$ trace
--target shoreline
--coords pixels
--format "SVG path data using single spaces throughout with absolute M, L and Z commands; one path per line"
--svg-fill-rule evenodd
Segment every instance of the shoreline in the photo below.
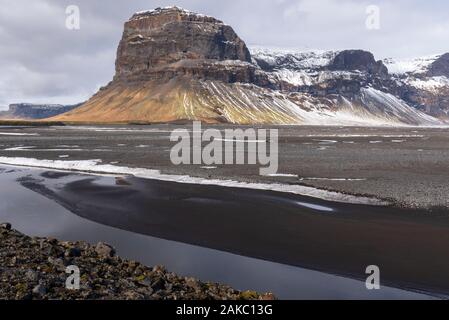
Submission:
M 151 236 L 151 228 L 146 234 L 136 232 L 122 224 L 108 225 L 104 219 L 94 220 L 96 216 L 82 216 L 72 212 L 68 206 L 54 196 L 63 191 L 63 186 L 73 182 L 89 179 L 96 187 L 88 193 L 102 194 L 105 188 L 112 192 L 114 199 L 134 193 L 125 187 L 131 182 L 123 178 L 104 175 L 96 176 L 73 173 L 36 169 L 0 167 L 4 189 L 0 196 L 0 221 L 9 221 L 19 231 L 30 236 L 47 237 L 75 242 L 81 240 L 93 244 L 104 242 L 113 245 L 120 257 L 140 262 L 148 266 L 163 265 L 176 274 L 195 278 L 205 282 L 223 283 L 242 291 L 272 292 L 277 298 L 290 300 L 367 299 L 371 300 L 384 299 L 436 299 L 439 295 L 391 286 L 384 283 L 381 290 L 374 292 L 366 290 L 364 280 L 352 275 L 343 275 L 311 264 L 309 268 L 285 264 L 268 259 L 261 259 L 238 253 L 231 248 L 222 250 L 186 242 Z M 185 207 L 184 213 L 196 220 L 195 210 Z M 108 214 L 115 222 L 115 212 L 96 210 L 103 214 Z M 125 186 L 124 190 L 111 190 L 111 186 Z M 205 198 L 201 203 L 213 203 L 215 200 Z M 225 238 L 239 237 L 237 233 L 232 233 Z M 152 204 L 147 210 L 160 210 Z M 172 198 L 175 202 L 178 197 L 176 190 Z M 100 202 L 107 208 L 109 200 Z M 247 247 L 242 238 L 242 249 Z M 120 215 L 130 215 L 129 210 Z M 41 183 L 32 183 L 35 178 Z M 111 207 L 114 211 L 115 204 L 111 202 Z M 301 204 L 307 204 L 303 198 Z M 192 229 L 187 224 L 186 229 Z
M 361 280 L 366 278 L 365 267 L 372 264 L 381 265 L 383 284 L 417 292 L 432 292 L 436 296 L 449 294 L 449 279 L 444 270 L 449 267 L 449 261 L 444 253 L 448 245 L 446 237 L 449 220 L 448 214 L 433 219 L 423 210 L 403 210 L 385 207 L 342 204 L 268 191 L 194 185 L 187 189 L 176 183 L 135 178 L 117 178 L 114 183 L 96 182 L 98 178 L 81 175 L 74 181 L 57 190 L 40 180 L 45 176 L 40 175 L 39 179 L 28 177 L 19 181 L 23 186 L 56 202 L 80 217 L 102 224 L 136 233 L 222 251 L 244 256 Z M 237 191 L 241 200 L 238 210 L 233 199 Z M 432 260 L 432 252 L 440 253 L 441 261 Z M 250 210 L 256 203 L 264 208 L 257 212 Z M 399 235 L 393 231 L 399 228 L 403 231 Z M 48 179 L 56 179 L 47 173 Z M 164 201 L 165 194 L 171 195 Z
M 115 254 L 115 249 L 105 243 L 98 243 L 94 246 L 82 241 L 72 242 L 62 242 L 52 238 L 45 238 L 29 237 L 11 228 L 9 223 L 0 223 L 0 234 L 0 299 L 27 300 L 33 299 L 42 300 L 82 299 L 87 300 L 196 300 L 275 300 L 274 296 L 270 294 L 260 294 L 254 291 L 238 291 L 227 286 L 214 283 L 205 283 L 193 278 L 181 277 L 169 272 L 162 265 L 150 268 L 138 262 L 122 259 Z M 69 276 L 66 272 L 68 266 L 78 266 L 80 271 L 80 282 L 79 289 L 68 289 L 66 283 Z
M 245 184 L 262 185 L 267 188 L 274 184 L 286 189 L 293 188 L 304 194 L 304 190 L 314 190 L 323 195 L 336 194 L 340 197 L 378 199 L 398 207 L 429 209 L 449 208 L 449 203 L 446 196 L 449 191 L 447 170 L 449 155 L 447 144 L 449 140 L 449 131 L 445 129 L 410 128 L 406 129 L 394 128 L 302 127 L 279 127 L 279 165 L 278 176 L 259 176 L 259 166 L 220 165 L 209 167 L 190 165 L 173 166 L 170 160 L 170 150 L 173 145 L 169 138 L 170 132 L 183 126 L 176 125 L 120 126 L 86 126 L 2 128 L 0 156 L 10 158 L 32 158 L 47 162 L 62 160 L 81 162 L 91 159 L 101 159 L 101 164 L 122 167 L 125 174 L 132 168 L 140 168 L 156 175 L 193 177 L 200 181 L 217 180 L 221 185 L 226 180 L 238 181 Z M 228 126 L 206 126 L 220 130 Z
M 100 160 L 82 160 L 75 163 L 63 160 L 42 160 L 31 158 L 9 158 L 0 156 L 0 165 L 16 167 L 35 168 L 40 169 L 57 170 L 66 172 L 97 175 L 115 175 L 131 176 L 137 178 L 178 183 L 182 184 L 205 185 L 226 187 L 233 188 L 242 188 L 252 190 L 262 190 L 292 194 L 308 197 L 312 197 L 321 200 L 338 202 L 352 204 L 361 204 L 381 206 L 390 206 L 392 202 L 371 196 L 344 193 L 337 191 L 317 188 L 303 184 L 294 185 L 275 183 L 265 183 L 218 179 L 211 179 L 186 175 L 165 174 L 156 169 L 123 167 L 109 164 L 103 165 Z

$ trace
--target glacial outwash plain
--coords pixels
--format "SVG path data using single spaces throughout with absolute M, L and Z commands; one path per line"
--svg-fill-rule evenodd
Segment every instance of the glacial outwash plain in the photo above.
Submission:
M 168 7 L 135 13 L 126 23 L 117 50 L 114 78 L 85 102 L 74 105 L 16 103 L 0 113 L 0 299 L 237 299 L 248 300 L 299 299 L 446 299 L 449 293 L 449 52 L 405 61 L 380 58 L 365 50 L 315 50 L 297 51 L 247 45 L 230 26 L 218 19 L 176 7 Z M 277 173 L 260 175 L 260 164 L 173 164 L 171 153 L 175 142 L 169 137 L 180 128 L 190 135 L 212 129 L 226 140 L 226 129 L 250 129 L 278 130 Z M 79 263 L 82 274 L 80 291 L 70 292 L 64 288 L 65 267 Z M 381 269 L 381 290 L 366 290 L 367 265 Z M 249 150 L 235 148 L 234 157 Z

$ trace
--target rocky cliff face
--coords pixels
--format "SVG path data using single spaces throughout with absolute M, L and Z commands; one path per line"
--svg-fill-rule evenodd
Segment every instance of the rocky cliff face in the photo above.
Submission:
M 449 119 L 449 53 L 437 56 L 414 59 L 406 61 L 395 61 L 391 60 L 387 61 L 387 65 L 391 70 L 389 90 L 407 103 L 415 108 L 435 117 L 448 121 Z
M 445 77 L 449 77 L 449 53 L 447 53 L 442 55 L 433 62 L 430 66 L 428 70 L 427 75 L 430 77 L 437 77 L 441 76 Z
M 403 79 L 389 75 L 387 67 L 382 61 L 376 61 L 372 54 L 363 50 L 291 52 L 285 52 L 256 48 L 251 52 L 231 27 L 216 19 L 174 7 L 168 7 L 137 13 L 126 22 L 122 39 L 117 50 L 116 73 L 112 82 L 101 90 L 85 104 L 79 108 L 55 118 L 55 120 L 120 122 L 133 121 L 161 122 L 181 120 L 200 120 L 208 122 L 226 122 L 242 124 L 252 124 L 257 123 L 351 125 L 385 124 L 398 125 L 406 124 L 421 125 L 442 124 L 439 120 L 422 112 L 427 110 L 417 106 L 432 100 L 437 104 L 443 103 L 433 96 L 427 98 L 419 91 L 413 92 Z M 444 58 L 428 71 L 432 76 L 446 72 Z
M 376 61 L 373 54 L 369 52 L 361 50 L 346 50 L 338 53 L 328 67 L 331 70 L 358 71 L 368 73 L 368 74 L 382 77 L 386 77 L 388 74 L 388 70 L 382 61 Z
M 249 81 L 255 69 L 250 63 L 251 57 L 248 49 L 245 44 L 237 35 L 231 27 L 214 18 L 197 14 L 175 7 L 170 7 L 137 13 L 125 24 L 123 36 L 118 48 L 116 64 L 116 73 L 115 80 L 128 81 L 135 81 L 158 80 L 166 81 L 178 76 L 184 75 L 200 79 L 221 80 L 229 82 Z

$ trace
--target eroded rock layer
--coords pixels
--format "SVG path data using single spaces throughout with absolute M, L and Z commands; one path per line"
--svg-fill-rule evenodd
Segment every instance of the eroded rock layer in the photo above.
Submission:
M 231 27 L 214 18 L 190 12 L 177 7 L 168 7 L 137 13 L 127 22 L 117 52 L 116 73 L 112 82 L 102 89 L 81 107 L 53 119 L 65 121 L 126 122 L 163 122 L 185 120 L 200 120 L 212 123 L 226 122 L 238 124 L 294 124 L 359 125 L 441 125 L 442 121 L 427 114 L 439 115 L 421 106 L 439 99 L 419 91 L 414 95 L 413 90 L 388 72 L 387 66 L 381 61 L 377 61 L 370 52 L 359 50 L 347 50 L 336 52 L 314 52 L 294 53 L 255 49 L 251 52 Z M 444 61 L 428 71 L 434 75 L 447 72 Z M 445 104 L 448 99 L 443 97 L 437 102 Z

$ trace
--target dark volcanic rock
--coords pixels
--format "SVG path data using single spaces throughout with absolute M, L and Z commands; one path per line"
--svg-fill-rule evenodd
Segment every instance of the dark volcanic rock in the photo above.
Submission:
M 444 54 L 431 64 L 428 71 L 428 75 L 433 77 L 434 76 L 444 76 L 449 77 L 449 53 L 445 53 L 447 54 Z
M 166 80 L 178 75 L 186 75 L 206 79 L 217 79 L 233 82 L 231 75 L 235 75 L 234 81 L 240 80 L 248 80 L 249 74 L 255 68 L 250 68 L 251 56 L 245 44 L 237 35 L 231 27 L 214 18 L 198 14 L 176 7 L 168 7 L 135 14 L 125 25 L 123 36 L 118 48 L 116 64 L 116 74 L 115 79 L 126 80 L 150 80 L 159 79 Z M 228 60 L 236 61 L 227 65 L 215 63 Z
M 355 70 L 367 72 L 373 74 L 385 76 L 388 75 L 388 70 L 382 61 L 376 61 L 373 54 L 369 52 L 361 50 L 344 50 L 337 54 L 333 61 L 329 67 L 330 70 L 336 70 L 355 71 Z
M 430 115 L 447 121 L 449 118 L 449 52 L 436 58 L 430 65 L 423 67 L 419 67 L 415 70 L 397 75 L 392 75 L 392 81 L 385 84 L 389 91 L 403 100 L 410 105 Z
M 32 238 L 11 229 L 10 224 L 0 224 L 0 300 L 25 299 L 91 299 L 121 299 L 177 300 L 204 299 L 232 300 L 261 299 L 274 299 L 272 294 L 261 295 L 252 291 L 240 292 L 227 286 L 211 283 L 204 283 L 194 279 L 181 277 L 169 272 L 164 268 L 159 266 L 152 268 L 147 267 L 137 262 L 125 260 L 113 254 L 114 248 L 104 243 L 99 243 L 96 247 L 84 242 L 63 242 L 48 238 Z M 80 290 L 66 288 L 67 275 L 66 266 L 77 266 L 80 271 Z

